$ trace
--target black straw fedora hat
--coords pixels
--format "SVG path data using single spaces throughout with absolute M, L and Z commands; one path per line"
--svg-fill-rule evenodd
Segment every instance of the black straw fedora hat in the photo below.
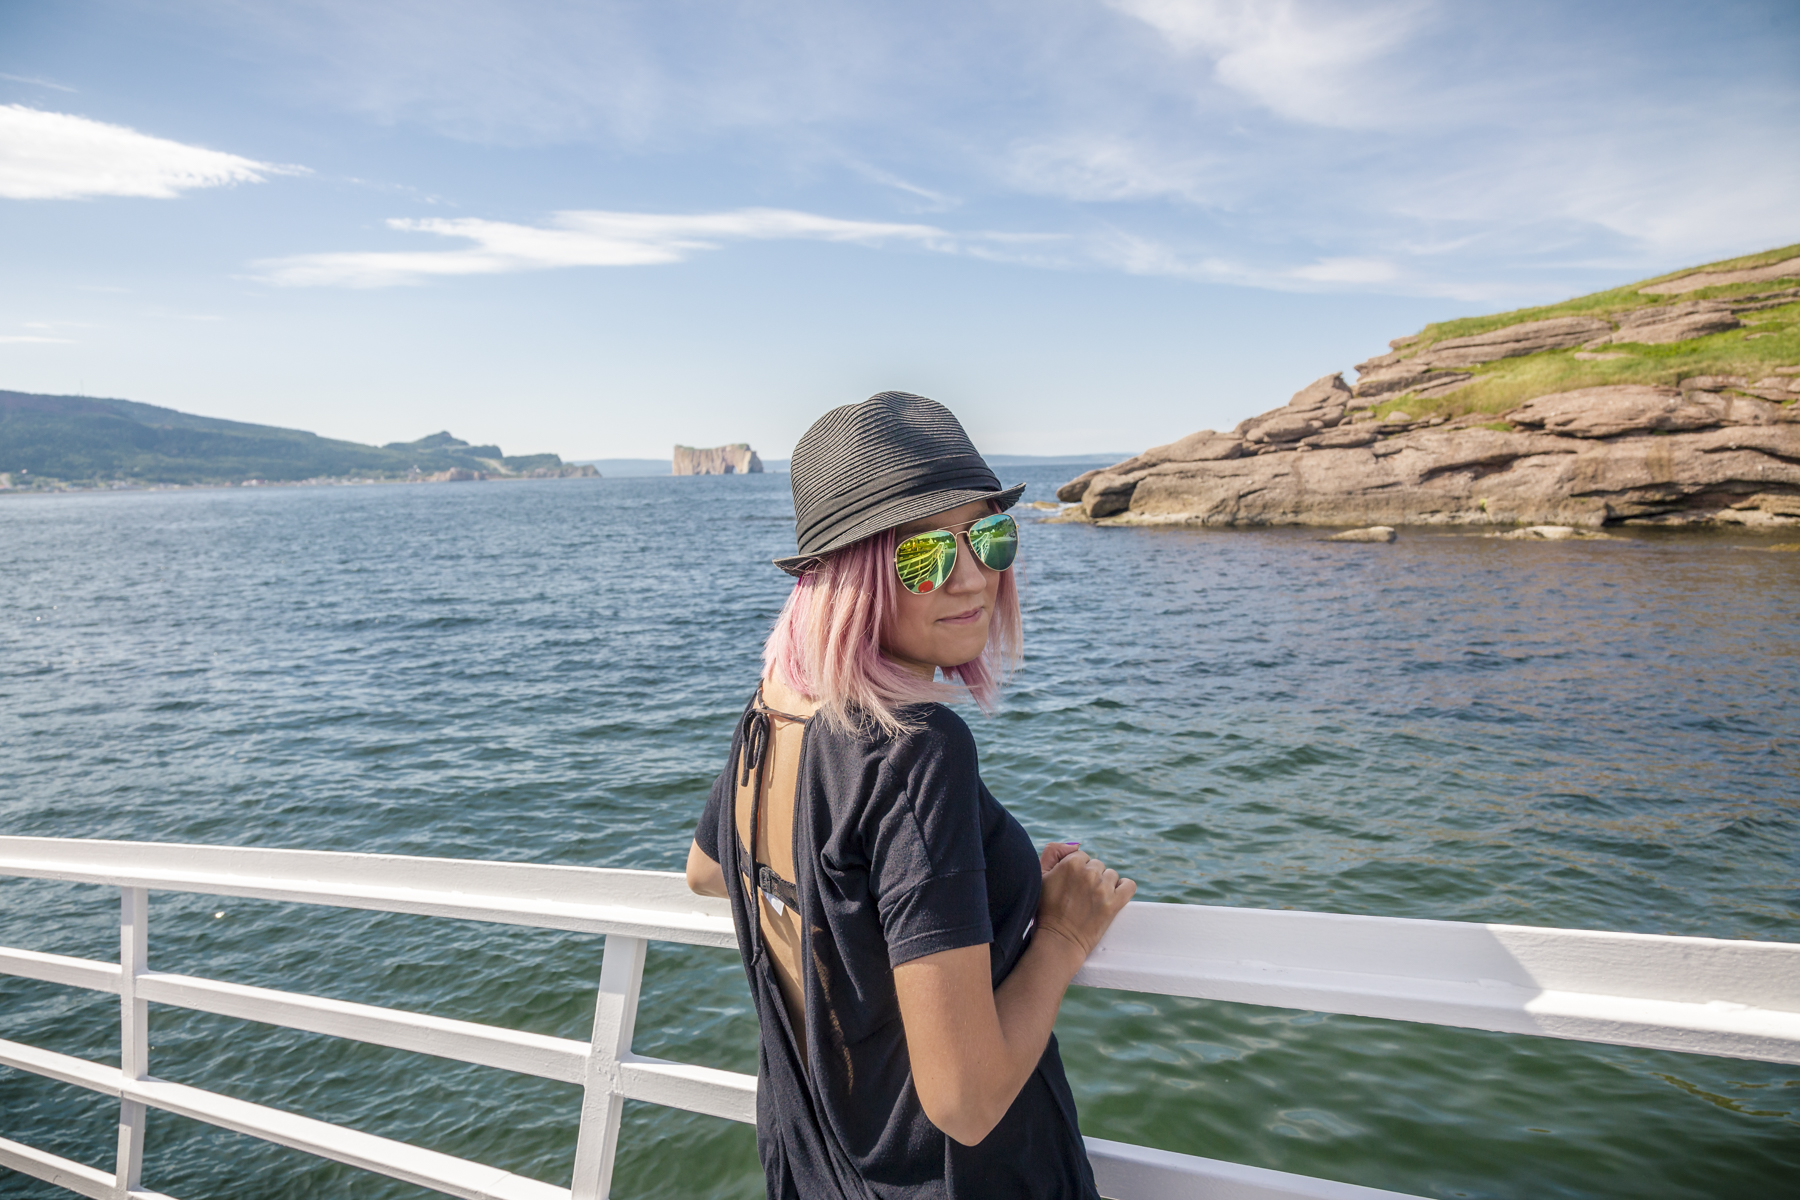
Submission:
M 1026 484 L 1003 488 L 953 414 L 935 401 L 909 393 L 889 391 L 831 410 L 813 424 L 795 447 L 790 464 L 798 554 L 773 560 L 781 569 L 796 577 L 825 555 L 895 526 L 979 499 L 990 499 L 1006 510 L 1018 500 Z

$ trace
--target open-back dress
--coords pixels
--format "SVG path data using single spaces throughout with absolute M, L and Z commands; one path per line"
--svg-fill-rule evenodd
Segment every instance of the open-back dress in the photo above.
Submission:
M 771 1200 L 988 1200 L 1003 1197 L 1098 1200 L 1054 1035 L 1008 1112 L 981 1144 L 964 1147 L 938 1130 L 924 1113 L 915 1090 L 893 978 L 894 967 L 935 952 L 986 944 L 996 987 L 1026 949 L 1041 890 L 1040 862 L 1025 831 L 980 782 L 974 737 L 959 716 L 939 704 L 909 710 L 919 727 L 913 734 L 845 733 L 820 720 L 778 714 L 762 705 L 760 689 L 738 725 L 727 766 L 714 785 L 694 839 L 722 867 L 760 1027 L 757 1142 Z

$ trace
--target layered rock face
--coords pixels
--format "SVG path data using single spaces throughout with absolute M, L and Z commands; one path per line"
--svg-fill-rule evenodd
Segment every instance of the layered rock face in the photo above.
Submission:
M 741 443 L 705 449 L 676 445 L 673 451 L 673 475 L 721 475 L 755 473 L 763 473 L 763 466 L 759 457 L 748 444 Z
M 1777 367 L 1765 376 L 1695 376 L 1675 387 L 1632 385 L 1592 387 L 1534 397 L 1508 413 L 1413 419 L 1398 411 L 1376 421 L 1372 405 L 1401 394 L 1424 399 L 1465 386 L 1473 376 L 1456 369 L 1551 349 L 1679 341 L 1738 326 L 1738 313 L 1792 301 L 1797 289 L 1733 301 L 1694 301 L 1619 314 L 1613 319 L 1570 317 L 1524 323 L 1473 337 L 1443 340 L 1409 359 L 1402 354 L 1414 338 L 1392 342 L 1395 353 L 1363 363 L 1354 389 L 1339 375 L 1326 376 L 1298 392 L 1286 406 L 1249 419 L 1227 434 L 1205 430 L 1064 484 L 1057 495 L 1088 519 L 1209 525 L 1310 525 L 1496 524 L 1597 526 L 1609 523 L 1784 525 L 1800 523 L 1800 365 Z
M 1724 284 L 1766 282 L 1800 275 L 1800 257 L 1792 257 L 1779 262 L 1735 270 L 1697 270 L 1663 282 L 1646 285 L 1639 289 L 1644 295 L 1675 295 Z

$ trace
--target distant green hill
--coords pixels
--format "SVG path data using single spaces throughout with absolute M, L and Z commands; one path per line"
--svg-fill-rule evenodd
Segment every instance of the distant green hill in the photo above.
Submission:
M 0 475 L 10 476 L 11 486 L 141 484 L 217 484 L 249 481 L 294 482 L 316 479 L 401 479 L 455 472 L 494 476 L 588 474 L 593 469 L 566 467 L 558 455 L 503 456 L 498 446 L 473 446 L 444 432 L 412 442 L 377 447 L 323 437 L 303 431 L 196 416 L 161 407 L 123 400 L 0 391 Z

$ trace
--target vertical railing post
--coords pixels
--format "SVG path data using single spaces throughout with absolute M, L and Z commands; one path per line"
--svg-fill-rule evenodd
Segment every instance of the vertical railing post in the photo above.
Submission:
M 145 888 L 121 887 L 120 963 L 121 1035 L 120 1041 L 121 1073 L 126 1081 L 143 1080 L 148 1074 L 148 1036 L 147 1003 L 137 997 L 137 980 L 147 969 L 147 940 L 148 896 Z M 114 1191 L 119 1200 L 128 1200 L 131 1191 L 140 1187 L 147 1107 L 140 1101 L 121 1098 Z
M 631 1051 L 647 942 L 642 938 L 611 934 L 606 939 L 587 1068 L 573 1175 L 572 1200 L 608 1200 L 624 1098 L 619 1093 L 619 1061 Z

